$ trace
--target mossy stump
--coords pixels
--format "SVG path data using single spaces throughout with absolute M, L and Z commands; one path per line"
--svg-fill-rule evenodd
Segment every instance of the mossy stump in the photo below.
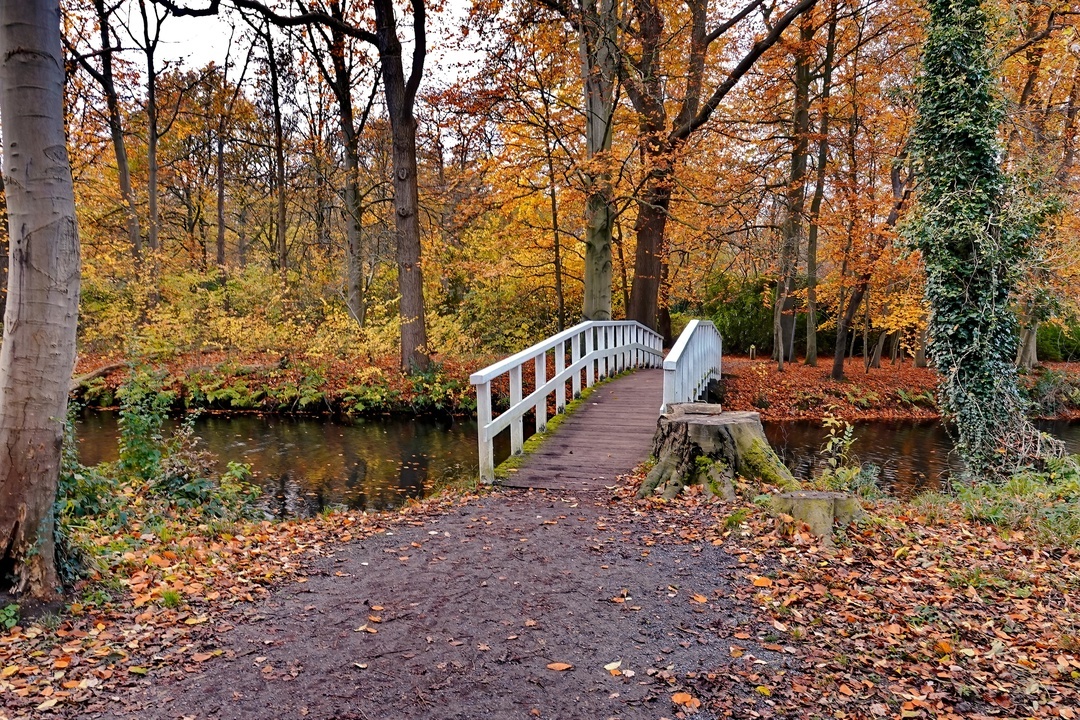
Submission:
M 796 521 L 806 524 L 812 534 L 824 540 L 826 544 L 831 544 L 833 529 L 838 526 L 843 527 L 856 520 L 864 514 L 860 502 L 856 497 L 840 492 L 816 491 L 794 491 L 775 496 L 771 501 L 773 512 L 788 515 Z
M 702 483 L 708 493 L 730 499 L 734 498 L 733 481 L 736 475 L 761 480 L 787 490 L 797 489 L 799 485 L 768 443 L 762 427 L 759 414 L 754 412 L 723 412 L 720 405 L 699 403 L 671 405 L 668 413 L 660 417 L 653 443 L 653 454 L 658 461 L 639 490 L 639 498 L 658 494 L 672 499 L 687 485 Z

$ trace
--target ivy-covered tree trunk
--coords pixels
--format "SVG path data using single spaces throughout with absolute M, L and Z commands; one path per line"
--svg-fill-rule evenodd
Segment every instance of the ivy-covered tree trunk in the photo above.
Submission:
M 939 405 L 957 429 L 957 449 L 974 477 L 1005 476 L 1053 451 L 1026 418 L 1014 364 L 1017 346 L 1016 319 L 1008 306 L 1030 241 L 1038 231 L 1043 213 L 1014 197 L 1000 168 L 998 130 L 1003 111 L 997 96 L 988 38 L 988 19 L 980 0 L 928 0 L 929 15 L 913 147 L 921 166 L 920 205 L 908 231 L 923 254 L 927 271 L 926 297 L 930 306 L 928 354 L 941 376 Z

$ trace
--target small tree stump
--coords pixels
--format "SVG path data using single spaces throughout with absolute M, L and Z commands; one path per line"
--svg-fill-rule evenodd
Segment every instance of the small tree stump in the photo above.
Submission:
M 813 491 L 795 491 L 785 493 L 772 498 L 772 507 L 775 512 L 789 515 L 797 521 L 804 523 L 808 526 L 812 534 L 825 540 L 826 544 L 831 544 L 832 533 L 835 526 L 843 527 L 856 520 L 864 514 L 859 500 L 853 496 L 839 492 Z
M 798 488 L 798 483 L 780 460 L 766 438 L 757 412 L 722 412 L 720 405 L 697 403 L 674 404 L 659 420 L 652 451 L 658 462 L 648 476 L 639 492 L 639 498 L 661 493 L 665 498 L 674 498 L 686 485 L 702 483 L 708 493 L 730 499 L 734 498 L 733 480 L 736 475 L 767 482 L 788 490 Z

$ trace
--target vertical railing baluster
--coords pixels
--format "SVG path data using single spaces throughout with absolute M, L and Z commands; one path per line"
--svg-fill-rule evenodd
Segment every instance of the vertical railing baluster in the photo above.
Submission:
M 522 376 L 521 365 L 517 365 L 509 370 L 510 386 L 510 403 L 512 408 L 518 405 L 522 399 Z M 511 421 L 510 427 L 511 429 L 511 454 L 516 455 L 522 453 L 523 443 L 523 416 L 519 414 Z
M 557 378 L 565 369 L 565 342 L 560 342 L 556 345 L 555 352 L 555 374 Z M 556 389 L 556 413 L 562 413 L 565 407 L 566 401 L 566 382 L 565 379 L 558 383 Z
M 535 405 L 535 429 L 537 433 L 543 432 L 546 427 L 547 411 L 546 394 L 542 394 Z M 534 361 L 535 373 L 535 389 L 538 390 L 546 383 L 546 358 L 547 354 L 546 351 L 536 357 Z
M 571 340 L 571 362 L 575 367 L 582 356 L 582 352 L 583 334 L 577 333 Z M 573 397 L 576 398 L 580 395 L 581 389 L 581 375 L 582 371 L 580 368 L 574 371 L 572 378 L 572 389 Z
M 596 329 L 590 325 L 585 332 L 585 355 L 588 359 L 586 366 L 586 387 L 591 387 L 595 381 L 594 360 L 591 356 L 594 350 L 595 344 L 595 335 Z

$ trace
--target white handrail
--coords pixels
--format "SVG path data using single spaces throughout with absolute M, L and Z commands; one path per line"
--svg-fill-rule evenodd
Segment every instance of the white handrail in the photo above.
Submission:
M 722 355 L 722 337 L 712 322 L 694 319 L 687 325 L 663 362 L 664 374 L 664 394 L 661 414 L 666 413 L 671 404 L 697 401 L 705 392 L 711 379 L 720 379 Z
M 523 447 L 523 417 L 531 409 L 535 410 L 537 432 L 543 432 L 547 421 L 547 398 L 554 391 L 556 412 L 562 413 L 566 405 L 566 383 L 570 382 L 573 397 L 578 397 L 582 388 L 582 371 L 585 376 L 584 387 L 590 387 L 599 379 L 630 368 L 659 366 L 662 357 L 663 339 L 661 335 L 634 321 L 584 321 L 471 375 L 470 383 L 476 387 L 480 478 L 487 483 L 494 482 L 494 436 L 509 425 L 511 433 L 511 454 L 520 454 Z M 510 392 L 510 407 L 498 416 L 492 417 L 491 381 L 505 374 L 509 374 Z M 522 367 L 530 364 L 533 370 L 536 390 L 522 398 Z M 550 352 L 554 356 L 554 375 L 547 379 L 547 358 Z

